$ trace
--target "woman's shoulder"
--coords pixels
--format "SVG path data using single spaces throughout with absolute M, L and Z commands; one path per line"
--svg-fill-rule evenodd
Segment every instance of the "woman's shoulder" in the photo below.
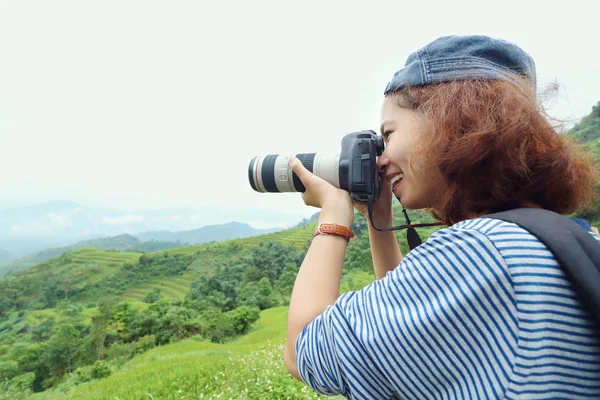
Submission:
M 524 229 L 515 223 L 484 217 L 461 221 L 451 226 L 437 231 L 431 235 L 425 243 L 429 248 L 451 243 L 458 245 L 462 242 L 475 242 L 488 243 L 490 245 L 505 241 L 514 241 L 537 242 L 540 240 Z
M 530 234 L 524 229 L 514 223 L 496 219 L 484 217 L 477 218 L 461 221 L 445 229 L 460 232 L 475 231 L 486 236 L 493 236 L 501 233 L 512 234 Z
M 482 217 L 463 221 L 444 229 L 438 231 L 431 235 L 425 243 L 409 253 L 407 257 L 416 261 L 441 255 L 454 254 L 459 255 L 462 263 L 481 267 L 481 262 L 475 262 L 476 258 L 480 261 L 486 261 L 482 264 L 496 263 L 501 264 L 529 263 L 531 258 L 537 258 L 541 260 L 550 260 L 554 258 L 550 250 L 534 235 L 520 226 L 514 223 L 491 218 Z M 599 242 L 600 237 L 592 232 L 588 232 Z M 471 257 L 476 254 L 477 258 Z
M 543 243 L 530 233 L 516 224 L 495 219 L 483 217 L 462 221 L 451 226 L 434 232 L 423 244 L 408 253 L 405 258 L 407 264 L 421 265 L 421 264 L 453 262 L 468 270 L 481 269 L 487 269 L 493 266 L 501 270 L 506 270 L 506 257 L 513 257 L 533 251 L 540 251 L 544 249 Z
M 541 243 L 537 237 L 532 234 L 527 230 L 515 223 L 505 221 L 486 217 L 481 217 L 462 221 L 450 227 L 441 230 L 435 233 L 441 234 L 468 235 L 468 232 L 476 232 L 484 236 L 492 242 L 502 243 L 511 242 L 537 242 Z M 596 240 L 600 242 L 600 237 L 594 231 L 587 230 Z
M 392 277 L 402 279 L 404 274 L 418 275 L 432 270 L 439 271 L 446 271 L 449 275 L 465 277 L 480 273 L 485 274 L 491 273 L 503 281 L 508 282 L 509 278 L 506 266 L 505 255 L 498 249 L 504 245 L 500 242 L 508 235 L 528 246 L 537 246 L 539 241 L 526 231 L 514 224 L 503 221 L 486 218 L 478 218 L 470 220 L 463 221 L 447 228 L 441 229 L 435 232 L 421 245 L 406 254 L 399 267 L 395 269 Z

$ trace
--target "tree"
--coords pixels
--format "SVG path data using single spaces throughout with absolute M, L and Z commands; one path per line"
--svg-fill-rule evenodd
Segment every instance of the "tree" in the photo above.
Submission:
M 252 249 L 251 254 L 248 260 L 248 263 L 261 271 L 264 276 L 267 276 L 272 285 L 279 277 L 286 263 L 295 261 L 296 251 L 293 246 L 285 246 L 279 242 L 269 242 L 266 244 Z
M 254 307 L 243 306 L 228 312 L 227 314 L 232 324 L 236 334 L 246 334 L 251 324 L 259 319 L 260 313 L 259 309 Z
M 265 277 L 258 282 L 249 282 L 243 287 L 240 293 L 240 304 L 253 307 L 256 307 L 262 310 L 276 306 L 279 302 L 278 297 L 274 293 L 269 279 Z
M 39 324 L 31 328 L 29 331 L 34 342 L 43 342 L 49 339 L 51 336 L 55 326 L 55 318 L 51 317 L 45 319 Z
M 209 310 L 203 313 L 200 319 L 200 333 L 205 337 L 216 343 L 223 343 L 229 337 L 233 336 L 235 329 L 231 320 L 227 315 L 218 310 L 212 309 L 214 310 Z
M 264 277 L 266 276 L 264 274 L 258 267 L 254 266 L 250 266 L 244 271 L 242 280 L 244 283 L 253 282 L 257 282 Z
M 298 271 L 298 267 L 296 263 L 290 262 L 284 266 L 283 271 L 273 287 L 286 298 L 287 298 L 286 303 L 288 302 L 295 282 Z
M 150 304 L 155 302 L 160 299 L 161 295 L 161 290 L 162 289 L 154 287 L 156 288 L 151 289 L 145 296 L 143 300 L 145 303 L 149 303 Z
M 48 368 L 50 374 L 52 383 L 56 382 L 65 374 L 72 371 L 76 368 L 79 357 L 81 353 L 81 342 L 80 335 L 73 325 L 69 324 L 61 324 L 57 330 L 47 342 L 46 350 L 43 356 L 45 366 Z
M 115 311 L 116 305 L 114 301 L 102 299 L 98 306 L 98 314 L 92 317 L 92 323 L 88 339 L 89 344 L 94 350 L 96 355 L 96 359 L 99 360 L 103 359 L 103 355 L 105 347 L 105 343 L 108 327 Z

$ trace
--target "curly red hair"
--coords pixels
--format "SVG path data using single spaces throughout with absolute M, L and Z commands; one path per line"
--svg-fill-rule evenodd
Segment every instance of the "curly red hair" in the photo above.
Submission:
M 597 178 L 595 167 L 591 159 L 557 132 L 548 120 L 542 107 L 537 103 L 535 91 L 526 81 L 516 77 L 512 80 L 462 80 L 420 87 L 408 87 L 399 91 L 399 106 L 406 105 L 427 117 L 431 124 L 431 133 L 418 154 L 421 159 L 438 168 L 450 186 L 444 196 L 445 208 L 432 211 L 437 218 L 448 225 L 480 215 L 509 209 L 532 203 L 561 214 L 568 214 L 590 203 L 594 196 L 594 184 Z

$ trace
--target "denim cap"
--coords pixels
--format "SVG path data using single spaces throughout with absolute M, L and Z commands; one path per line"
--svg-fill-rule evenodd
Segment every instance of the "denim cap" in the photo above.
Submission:
M 385 90 L 385 95 L 408 86 L 422 86 L 435 83 L 469 79 L 508 79 L 516 74 L 526 78 L 535 90 L 536 81 L 535 63 L 531 57 L 519 47 L 506 41 L 485 36 L 446 36 L 437 39 L 424 47 L 409 55 L 403 68 L 395 73 Z

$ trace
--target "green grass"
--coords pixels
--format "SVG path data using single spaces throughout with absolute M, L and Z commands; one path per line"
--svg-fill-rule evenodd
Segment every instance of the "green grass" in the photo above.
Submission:
M 234 399 L 292 399 L 327 398 L 323 396 L 316 396 L 312 390 L 289 375 L 283 363 L 283 347 L 287 317 L 287 307 L 279 307 L 263 311 L 253 331 L 241 338 L 229 344 L 216 344 L 189 339 L 175 344 L 155 348 L 127 362 L 121 369 L 105 379 L 93 381 L 65 391 L 56 390 L 34 395 L 34 399 L 141 399 L 211 399 L 215 398 Z

